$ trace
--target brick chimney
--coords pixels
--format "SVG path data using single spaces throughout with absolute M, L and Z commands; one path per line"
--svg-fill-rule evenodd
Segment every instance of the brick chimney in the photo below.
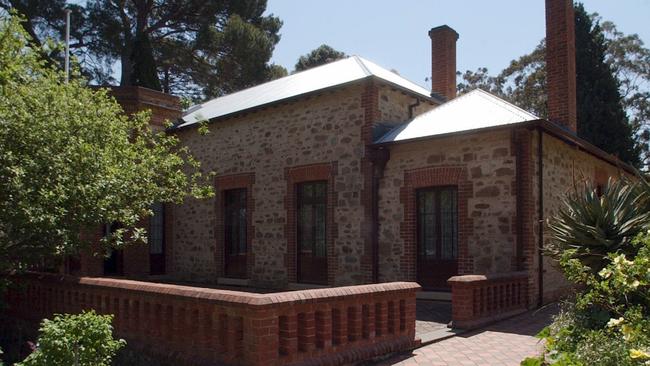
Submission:
M 547 81 L 548 115 L 549 120 L 558 124 L 575 133 L 577 129 L 576 104 L 576 80 L 575 57 L 575 27 L 574 12 L 572 0 L 546 0 L 546 63 Z
M 442 25 L 431 29 L 428 34 L 431 39 L 431 50 L 432 56 L 431 60 L 432 68 L 431 78 L 432 84 L 431 92 L 450 100 L 456 96 L 456 43 L 459 37 L 458 33 L 450 27 L 446 25 Z
M 165 119 L 173 123 L 177 121 L 182 115 L 182 109 L 179 97 L 142 87 L 136 86 L 112 86 L 108 87 L 110 95 L 114 97 L 124 110 L 125 114 L 131 114 L 146 109 L 151 110 L 151 125 L 156 128 L 162 129 Z

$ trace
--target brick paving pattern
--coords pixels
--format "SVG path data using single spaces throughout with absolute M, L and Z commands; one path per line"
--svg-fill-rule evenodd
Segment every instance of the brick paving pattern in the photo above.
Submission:
M 551 322 L 551 316 L 557 312 L 557 307 L 550 306 L 537 311 L 529 312 L 482 329 L 462 334 L 418 349 L 409 354 L 396 356 L 380 363 L 382 365 L 398 365 L 402 366 L 413 365 L 448 366 L 500 366 L 519 365 L 524 358 L 540 354 L 543 345 L 534 335 Z

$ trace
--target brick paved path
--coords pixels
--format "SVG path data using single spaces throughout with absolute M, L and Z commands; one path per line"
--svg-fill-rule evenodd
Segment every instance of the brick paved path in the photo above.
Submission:
M 557 311 L 557 307 L 551 306 L 538 311 L 529 312 L 482 329 L 466 333 L 417 349 L 411 354 L 396 356 L 379 364 L 384 365 L 400 365 L 465 366 L 499 366 L 518 365 L 525 357 L 540 354 L 543 345 L 533 336 L 551 322 L 551 316 Z

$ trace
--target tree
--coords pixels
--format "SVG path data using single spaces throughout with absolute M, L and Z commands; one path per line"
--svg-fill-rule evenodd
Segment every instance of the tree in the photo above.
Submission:
M 612 22 L 602 22 L 597 14 L 588 15 L 582 4 L 577 4 L 575 13 L 576 25 L 576 46 L 577 98 L 579 135 L 604 150 L 617 155 L 623 160 L 638 165 L 648 165 L 650 156 L 648 150 L 650 111 L 650 52 L 636 35 L 624 35 L 618 31 Z M 543 118 L 547 118 L 545 83 L 545 44 L 543 40 L 533 52 L 512 61 L 508 67 L 496 76 L 490 76 L 486 68 L 475 71 L 467 71 L 461 75 L 463 81 L 458 85 L 461 93 L 479 86 Z
M 297 62 L 295 66 L 295 72 L 302 71 L 331 62 L 347 57 L 345 53 L 338 51 L 327 45 L 324 44 L 313 50 L 307 54 L 300 57 Z
M 118 351 L 125 346 L 126 342 L 122 339 L 114 340 L 112 323 L 114 315 L 97 315 L 94 310 L 84 311 L 80 314 L 56 314 L 52 320 L 44 319 L 40 325 L 37 347 L 23 362 L 16 364 L 20 366 L 74 365 L 79 366 L 110 366 L 113 358 Z
M 64 0 L 43 1 L 21 0 L 0 0 L 0 8 L 17 10 L 28 18 L 23 25 L 37 47 L 47 36 L 62 41 L 64 32 L 64 17 L 62 9 L 67 6 L 72 10 L 71 50 L 76 57 L 85 76 L 100 83 L 111 82 L 112 66 L 119 60 L 121 74 L 120 85 L 138 85 L 199 99 L 229 93 L 268 80 L 271 72 L 268 62 L 279 39 L 280 20 L 272 15 L 265 16 L 266 0 L 89 0 L 82 5 Z M 51 62 L 61 62 L 61 52 L 46 55 Z
M 28 268 L 33 265 L 58 260 L 69 254 L 75 254 L 89 244 L 81 234 L 97 228 L 106 223 L 119 222 L 124 227 L 102 241 L 105 246 L 119 247 L 134 242 L 146 242 L 146 231 L 138 225 L 142 218 L 152 214 L 150 207 L 155 202 L 180 202 L 186 197 L 205 197 L 212 193 L 198 164 L 185 147 L 178 147 L 178 138 L 163 132 L 155 133 L 149 128 L 149 113 L 139 113 L 130 118 L 125 116 L 119 105 L 103 90 L 89 89 L 78 74 L 67 84 L 59 68 L 44 61 L 42 54 L 52 52 L 35 48 L 15 16 L 0 18 L 0 274 Z

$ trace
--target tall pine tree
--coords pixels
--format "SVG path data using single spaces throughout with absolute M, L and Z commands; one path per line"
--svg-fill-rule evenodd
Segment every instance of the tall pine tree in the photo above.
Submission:
M 647 131 L 650 123 L 650 105 L 642 102 L 650 92 L 645 86 L 650 78 L 650 50 L 644 47 L 637 35 L 622 35 L 611 22 L 602 23 L 608 26 L 604 33 L 597 15 L 589 15 L 582 4 L 576 2 L 575 11 L 578 135 L 607 152 L 616 155 L 622 160 L 640 167 L 650 163 L 647 141 L 650 135 Z M 460 94 L 479 87 L 489 91 L 543 118 L 547 116 L 546 101 L 545 43 L 543 39 L 533 52 L 512 61 L 509 66 L 496 76 L 490 76 L 486 67 L 460 74 L 462 80 L 458 87 Z M 629 111 L 636 117 L 631 123 L 625 111 Z M 632 90 L 623 96 L 621 90 Z M 641 127 L 645 127 L 645 133 L 638 133 Z
M 608 152 L 616 155 L 624 161 L 636 164 L 640 163 L 639 152 L 635 145 L 633 129 L 623 108 L 622 97 L 619 91 L 619 82 L 614 76 L 613 69 L 605 62 L 606 50 L 605 39 L 600 25 L 592 21 L 581 3 L 577 3 L 575 9 L 576 55 L 576 74 L 578 135 L 588 141 Z

